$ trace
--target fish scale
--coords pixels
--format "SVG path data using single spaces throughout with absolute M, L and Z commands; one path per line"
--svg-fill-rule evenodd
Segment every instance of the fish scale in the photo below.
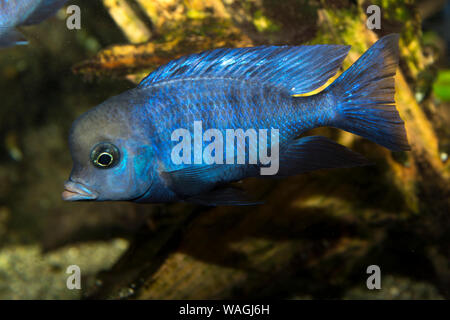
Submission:
M 225 129 L 246 128 L 260 129 L 268 128 L 267 115 L 274 110 L 277 118 L 271 118 L 271 126 L 284 132 L 290 122 L 297 123 L 302 120 L 298 117 L 285 122 L 287 115 L 292 113 L 296 108 L 292 106 L 292 97 L 287 96 L 279 100 L 279 92 L 271 88 L 262 87 L 255 84 L 233 80 L 221 80 L 211 85 L 208 80 L 186 80 L 182 85 L 182 89 L 169 83 L 160 91 L 160 87 L 146 89 L 160 93 L 154 96 L 150 93 L 147 104 L 149 111 L 149 115 L 155 123 L 164 121 L 164 128 L 171 132 L 178 128 L 192 127 L 194 121 L 203 121 L 204 129 L 213 128 Z M 233 89 L 233 95 L 227 94 L 228 87 Z M 192 87 L 199 91 L 199 95 L 191 92 Z M 283 137 L 289 138 L 293 135 L 286 133 Z M 214 113 L 215 109 L 220 110 L 220 114 Z M 163 113 L 163 117 L 158 116 Z

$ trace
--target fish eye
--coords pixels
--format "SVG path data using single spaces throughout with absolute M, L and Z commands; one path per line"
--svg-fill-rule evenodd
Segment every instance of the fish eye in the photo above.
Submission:
M 99 168 L 103 168 L 103 169 L 112 167 L 119 162 L 120 155 L 119 151 L 117 147 L 110 143 L 99 143 L 92 149 L 91 154 L 91 160 L 94 165 Z

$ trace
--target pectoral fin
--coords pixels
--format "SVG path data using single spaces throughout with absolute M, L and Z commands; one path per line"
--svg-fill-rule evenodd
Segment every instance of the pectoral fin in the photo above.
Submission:
M 193 165 L 182 169 L 160 173 L 161 175 L 166 182 L 173 191 L 182 196 L 192 196 L 210 190 L 216 185 L 222 183 L 224 170 L 226 169 L 224 165 Z
M 248 195 L 242 190 L 237 188 L 231 187 L 223 187 L 211 191 L 207 193 L 188 198 L 186 201 L 198 204 L 209 206 L 231 206 L 254 205 L 259 205 L 263 203 L 263 202 L 250 199 Z
M 195 165 L 178 170 L 167 172 L 163 172 L 161 175 L 171 189 L 186 201 L 204 205 L 214 206 L 225 205 L 253 205 L 260 204 L 260 202 L 249 199 L 243 190 L 233 187 L 225 185 L 230 182 L 236 181 L 249 176 L 254 172 L 257 172 L 257 167 L 237 165 L 214 164 L 216 165 Z
M 331 168 L 345 168 L 372 164 L 361 155 L 325 137 L 319 136 L 307 136 L 293 141 L 280 155 L 280 168 L 277 176 L 289 176 L 320 169 Z

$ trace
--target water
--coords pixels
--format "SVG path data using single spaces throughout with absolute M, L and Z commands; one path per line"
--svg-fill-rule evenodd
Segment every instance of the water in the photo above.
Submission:
M 317 130 L 362 153 L 377 164 L 373 167 L 322 171 L 278 181 L 248 180 L 242 185 L 267 199 L 264 206 L 240 208 L 223 207 L 214 209 L 184 204 L 156 205 L 138 205 L 130 203 L 66 203 L 61 200 L 62 185 L 70 173 L 71 163 L 67 140 L 70 125 L 77 116 L 111 96 L 133 87 L 140 78 L 155 67 L 177 56 L 216 47 L 266 44 L 353 43 L 351 58 L 357 57 L 374 40 L 361 21 L 355 4 L 345 5 L 338 3 L 323 7 L 314 1 L 286 1 L 281 5 L 276 1 L 249 2 L 206 0 L 187 4 L 181 1 L 129 1 L 135 22 L 126 25 L 121 18 L 127 10 L 110 15 L 102 1 L 77 0 L 68 2 L 81 8 L 81 30 L 67 30 L 65 9 L 43 23 L 21 29 L 31 44 L 0 50 L 0 272 L 0 299 L 77 299 L 83 296 L 123 298 L 240 298 L 245 297 L 383 299 L 448 298 L 450 294 L 448 196 L 445 184 L 449 166 L 441 160 L 434 167 L 410 154 L 393 154 L 369 142 L 335 130 Z M 432 79 L 425 78 L 424 102 L 420 104 L 438 137 L 440 151 L 448 154 L 448 102 L 433 100 Z M 113 70 L 84 63 L 95 58 L 100 50 L 119 44 L 150 40 L 147 45 L 120 48 L 120 52 L 136 59 L 121 61 Z M 393 1 L 395 7 L 384 8 L 387 16 L 380 33 L 396 32 L 414 17 L 401 3 Z M 83 290 L 68 290 L 66 268 L 72 265 L 81 266 Z M 371 265 L 380 266 L 383 291 L 366 289 L 367 269 Z M 412 89 L 417 87 L 414 69 L 405 58 L 400 67 Z M 416 28 L 408 24 L 402 36 L 414 40 Z M 449 68 L 445 59 L 432 66 L 437 70 Z M 424 31 L 434 31 L 433 21 Z M 106 277 L 97 273 L 108 269 Z M 440 19 L 449 20 L 443 13 Z M 148 276 L 155 273 L 155 281 Z M 449 55 L 444 46 L 444 57 Z M 421 138 L 410 134 L 410 139 Z

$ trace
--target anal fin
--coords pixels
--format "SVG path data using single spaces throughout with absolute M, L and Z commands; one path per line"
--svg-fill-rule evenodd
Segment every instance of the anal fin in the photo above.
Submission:
M 361 155 L 325 137 L 319 136 L 307 136 L 293 141 L 280 155 L 280 167 L 277 176 L 290 176 L 315 170 L 329 168 L 344 168 L 367 165 L 371 164 L 368 160 Z

